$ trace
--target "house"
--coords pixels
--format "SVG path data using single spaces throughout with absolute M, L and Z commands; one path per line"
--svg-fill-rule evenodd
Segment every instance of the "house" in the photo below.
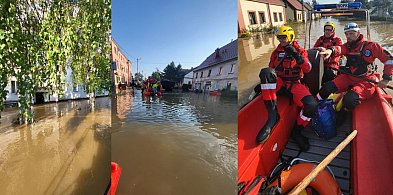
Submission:
M 123 88 L 131 84 L 131 77 L 132 73 L 131 72 L 131 68 L 132 62 L 129 60 L 127 58 L 120 49 L 119 45 L 118 45 L 114 39 L 112 39 L 112 77 L 115 89 L 119 89 L 119 85 Z
M 183 78 L 182 83 L 182 89 L 185 91 L 187 91 L 192 88 L 193 74 L 193 68 L 191 68 L 191 69 L 187 71 Z
M 291 21 L 296 22 L 302 22 L 303 20 L 303 18 L 302 13 L 303 7 L 305 11 L 307 9 L 297 0 L 284 0 L 284 1 L 286 4 L 287 5 L 285 9 L 286 17 L 286 21 L 289 22 Z
M 305 19 L 309 20 L 311 19 L 314 20 L 316 18 L 320 18 L 320 14 L 314 14 L 314 15 L 312 14 L 313 10 L 313 6 L 308 2 L 303 2 L 306 14 L 305 14 L 307 18 Z
M 41 88 L 36 89 L 32 98 L 32 103 L 35 104 L 50 102 L 55 102 L 63 100 L 69 100 L 85 98 L 89 98 L 89 94 L 85 92 L 84 85 L 72 81 L 72 70 L 70 66 L 67 66 L 66 69 L 64 92 L 62 96 L 60 96 L 56 93 L 50 93 L 48 90 Z M 18 100 L 18 84 L 16 76 L 11 76 L 7 85 L 5 89 L 8 92 L 6 98 L 6 104 L 15 104 Z M 106 96 L 110 93 L 104 90 L 99 94 L 94 94 L 97 96 Z M 44 82 L 43 87 L 47 86 Z
M 238 29 L 239 33 L 241 33 L 255 29 L 260 29 L 272 26 L 283 26 L 286 20 L 285 15 L 285 3 L 281 0 L 238 0 Z
M 188 71 L 185 75 L 182 82 L 182 85 L 186 84 L 188 85 L 192 85 L 193 76 L 193 72 L 192 67 L 190 71 L 189 69 Z
M 35 101 L 37 101 L 37 103 L 42 102 L 55 102 L 63 100 L 71 100 L 78 99 L 89 98 L 89 94 L 85 91 L 85 86 L 84 88 L 83 84 L 77 82 L 73 82 L 72 75 L 72 70 L 70 66 L 66 66 L 66 72 L 64 93 L 60 98 L 57 93 L 51 94 L 47 93 L 47 91 L 41 90 L 40 89 L 36 91 L 35 96 Z M 105 90 L 101 93 L 98 93 L 94 95 L 96 96 L 106 96 L 110 93 L 109 92 Z
M 17 80 L 15 76 L 12 76 L 8 78 L 8 83 L 6 87 L 5 88 L 6 92 L 7 90 L 8 92 L 6 96 L 5 103 L 8 104 L 13 104 L 17 102 L 18 100 L 17 90 L 18 90 Z
M 224 90 L 233 90 L 237 91 L 238 65 L 238 44 L 237 39 L 220 48 L 218 48 L 210 55 L 197 67 L 193 71 L 192 89 L 196 90 L 209 91 Z

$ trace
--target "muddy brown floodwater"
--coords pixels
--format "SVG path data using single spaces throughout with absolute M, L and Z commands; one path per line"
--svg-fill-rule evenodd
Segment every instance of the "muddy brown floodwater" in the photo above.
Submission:
M 53 103 L 33 106 L 33 111 L 38 121 L 31 125 L 12 126 L 12 120 L 16 118 L 17 110 L 13 108 L 8 108 L 2 114 L 0 129 L 0 194 L 104 194 L 110 179 L 110 147 L 111 105 L 110 97 L 96 98 L 96 111 L 91 112 L 87 100 Z
M 236 185 L 237 181 L 237 103 L 236 98 L 214 97 L 207 94 L 183 93 L 164 93 L 163 98 L 153 97 L 143 97 L 138 89 L 134 96 L 128 91 L 117 97 L 113 104 L 113 115 L 112 150 L 112 160 L 118 162 L 123 169 L 118 188 L 117 194 L 159 194 L 163 195 L 190 194 L 235 194 L 237 189 Z

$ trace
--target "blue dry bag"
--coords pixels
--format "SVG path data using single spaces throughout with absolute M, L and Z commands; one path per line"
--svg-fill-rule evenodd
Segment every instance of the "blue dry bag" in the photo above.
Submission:
M 320 100 L 318 104 L 318 108 L 316 116 L 312 121 L 312 126 L 319 137 L 320 137 L 326 140 L 330 139 L 336 136 L 336 125 L 335 127 L 336 122 L 334 106 L 334 102 L 330 99 L 325 99 L 327 100 Z

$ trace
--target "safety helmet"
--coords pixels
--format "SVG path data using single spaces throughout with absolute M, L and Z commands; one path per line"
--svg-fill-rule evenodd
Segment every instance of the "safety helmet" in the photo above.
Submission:
M 354 31 L 359 32 L 360 30 L 360 29 L 356 23 L 350 23 L 346 24 L 344 28 L 344 32 L 350 31 Z
M 288 42 L 291 43 L 295 40 L 295 35 L 294 31 L 291 27 L 287 26 L 281 26 L 276 33 L 276 36 L 287 36 Z
M 324 30 L 326 26 L 332 26 L 334 32 L 335 30 L 335 26 L 333 22 L 329 21 L 327 21 L 324 25 Z

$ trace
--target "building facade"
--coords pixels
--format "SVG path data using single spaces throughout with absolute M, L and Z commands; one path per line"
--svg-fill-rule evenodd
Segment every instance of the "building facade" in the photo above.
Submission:
M 182 83 L 183 84 L 192 85 L 193 78 L 193 74 L 194 75 L 192 70 L 190 70 L 184 77 Z
M 131 82 L 132 78 L 132 74 L 131 70 L 132 66 L 132 62 L 128 59 L 127 58 L 120 49 L 119 45 L 116 43 L 114 39 L 112 39 L 112 76 L 114 85 L 118 90 L 119 85 L 122 85 L 129 86 Z
M 297 0 L 286 0 L 286 4 L 287 6 L 285 10 L 286 12 L 287 21 L 290 22 L 301 22 L 302 20 L 302 7 L 301 3 Z
M 240 33 L 256 29 L 260 29 L 272 26 L 280 26 L 284 24 L 286 20 L 285 5 L 283 1 L 279 0 L 238 0 L 238 29 Z
M 18 101 L 18 97 L 17 93 L 18 87 L 17 80 L 15 76 L 12 76 L 8 78 L 8 83 L 5 89 L 8 92 L 6 96 L 6 102 L 16 102 Z
M 235 40 L 226 45 L 221 48 L 218 48 L 200 65 L 193 70 L 192 88 L 195 90 L 209 91 L 228 90 L 233 90 L 237 91 L 238 83 L 237 79 L 238 77 L 238 63 L 237 40 Z

